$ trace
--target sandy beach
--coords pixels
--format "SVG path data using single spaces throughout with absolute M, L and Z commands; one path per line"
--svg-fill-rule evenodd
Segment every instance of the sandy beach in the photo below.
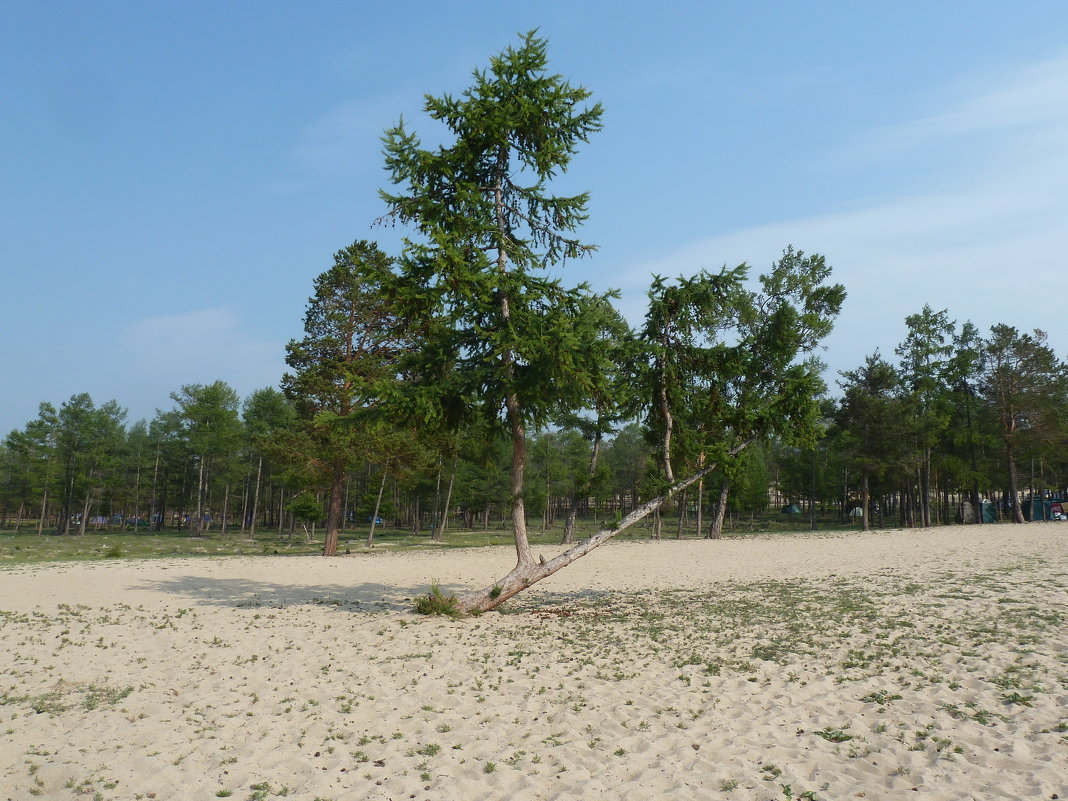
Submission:
M 421 799 L 854 799 L 1068 799 L 1068 522 L 830 535 L 813 534 L 724 540 L 611 543 L 510 602 L 503 612 L 460 621 L 414 616 L 410 600 L 436 579 L 447 593 L 486 585 L 512 567 L 511 548 L 358 554 L 344 557 L 247 557 L 54 564 L 0 569 L 0 799 Z

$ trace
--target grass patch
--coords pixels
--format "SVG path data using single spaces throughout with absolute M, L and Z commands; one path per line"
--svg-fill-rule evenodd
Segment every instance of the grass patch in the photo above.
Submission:
M 419 614 L 426 615 L 438 615 L 456 618 L 461 617 L 463 613 L 458 607 L 458 600 L 454 594 L 445 595 L 437 582 L 432 582 L 429 594 L 417 598 L 414 605 L 414 611 Z

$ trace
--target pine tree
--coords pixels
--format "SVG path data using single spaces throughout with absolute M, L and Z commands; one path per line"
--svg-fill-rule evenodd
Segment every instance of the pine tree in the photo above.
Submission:
M 334 254 L 334 266 L 316 277 L 313 296 L 309 298 L 304 324 L 305 338 L 288 343 L 286 362 L 293 372 L 283 375 L 282 388 L 295 406 L 302 425 L 301 449 L 307 466 L 325 476 L 329 490 L 324 555 L 335 556 L 343 514 L 343 501 L 346 472 L 360 454 L 366 454 L 372 441 L 368 433 L 368 414 L 388 390 L 387 386 L 396 376 L 398 358 L 408 346 L 409 329 L 398 318 L 392 298 L 394 278 L 391 259 L 372 242 L 360 241 Z
M 524 492 L 528 427 L 543 425 L 561 410 L 583 408 L 595 371 L 580 358 L 595 334 L 596 324 L 586 312 L 591 296 L 584 287 L 568 288 L 544 275 L 545 269 L 593 251 L 574 236 L 586 216 L 587 194 L 561 197 L 548 192 L 549 181 L 567 169 L 580 144 L 600 128 L 601 106 L 583 106 L 591 93 L 547 72 L 547 44 L 530 32 L 515 46 L 492 58 L 489 71 L 474 71 L 473 85 L 460 96 L 426 97 L 425 112 L 448 129 L 453 142 L 427 150 L 402 122 L 386 134 L 386 163 L 398 191 L 381 193 L 391 208 L 387 217 L 412 226 L 419 239 L 406 239 L 399 296 L 408 316 L 434 322 L 414 363 L 418 392 L 410 398 L 425 422 L 459 429 L 470 418 L 497 420 L 509 430 L 512 446 L 510 494 L 512 524 L 519 568 L 536 564 L 527 537 Z

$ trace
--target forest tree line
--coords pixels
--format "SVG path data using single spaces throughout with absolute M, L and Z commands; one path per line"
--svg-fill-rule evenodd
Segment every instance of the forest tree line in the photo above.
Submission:
M 42 403 L 37 417 L 6 436 L 0 453 L 0 527 L 73 535 L 96 529 L 216 531 L 237 536 L 269 531 L 305 536 L 324 522 L 339 463 L 342 475 L 338 496 L 345 528 L 370 531 L 372 521 L 441 538 L 446 527 L 502 527 L 509 515 L 509 439 L 491 426 L 429 436 L 418 424 L 402 429 L 395 422 L 324 427 L 320 409 L 310 408 L 289 377 L 290 394 L 266 387 L 242 399 L 224 382 L 184 386 L 172 394 L 172 408 L 128 425 L 125 410 L 114 400 L 98 405 L 84 392 L 60 404 Z M 666 509 L 672 524 L 655 536 L 717 536 L 726 516 L 796 507 L 793 513 L 810 520 L 881 526 L 923 526 L 961 522 L 964 501 L 976 512 L 989 499 L 1002 519 L 1024 519 L 1029 495 L 1068 497 L 1068 385 L 1065 366 L 1041 334 L 996 324 L 984 337 L 970 322 L 957 326 L 946 312 L 926 308 L 906 319 L 904 337 L 892 360 L 877 352 L 837 378 L 838 396 L 822 398 L 818 437 L 806 448 L 771 438 L 757 442 L 708 477 L 711 491 L 684 493 Z M 570 511 L 580 519 L 609 520 L 624 514 L 656 491 L 664 476 L 656 454 L 662 437 L 653 418 L 622 421 L 600 443 L 588 420 L 550 423 L 531 437 L 525 506 L 533 526 L 564 529 Z M 673 462 L 679 472 L 695 468 L 699 457 L 687 441 L 686 408 L 674 414 Z M 590 473 L 595 441 L 600 455 Z

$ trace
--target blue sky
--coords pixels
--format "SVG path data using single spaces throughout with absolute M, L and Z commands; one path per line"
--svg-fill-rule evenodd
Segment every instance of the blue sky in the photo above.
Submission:
M 279 381 L 285 342 L 299 335 L 314 276 L 330 266 L 333 252 L 364 237 L 395 253 L 400 232 L 372 227 L 385 181 L 379 136 L 400 117 L 432 136 L 420 112 L 423 93 L 462 92 L 472 71 L 530 27 L 549 38 L 551 65 L 605 104 L 604 128 L 580 154 L 558 188 L 593 192 L 585 239 L 601 246 L 594 258 L 567 266 L 566 278 L 622 291 L 621 309 L 640 320 L 650 273 L 672 275 L 744 261 L 765 269 L 787 245 L 824 254 L 850 295 L 824 357 L 833 370 L 853 369 L 877 347 L 889 356 L 904 336 L 904 317 L 928 304 L 986 329 L 995 322 L 1046 330 L 1059 356 L 1068 355 L 1068 2 L 686 2 L 662 4 L 621 2 L 304 2 L 0 2 L 0 354 L 0 434 L 26 423 L 43 400 L 58 404 L 79 391 L 128 406 L 131 419 L 152 416 L 182 384 L 226 380 L 243 395 Z

